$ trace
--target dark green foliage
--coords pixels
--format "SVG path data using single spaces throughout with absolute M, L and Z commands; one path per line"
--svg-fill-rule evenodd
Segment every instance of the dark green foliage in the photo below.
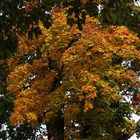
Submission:
M 37 1 L 33 1 L 25 0 L 27 1 L 22 0 L 18 0 L 14 1 L 10 0 L 3 0 L 0 4 L 1 15 L 0 18 L 0 32 L 2 33 L 1 35 L 2 39 L 4 36 L 9 36 L 9 33 L 13 32 L 20 31 L 20 33 L 24 33 L 28 31 L 30 25 L 35 25 L 39 20 L 44 21 L 44 23 L 48 24 L 49 20 L 49 14 L 45 14 L 45 11 L 50 11 L 50 10 L 54 3 L 51 1 L 52 2 L 42 1 L 43 2 Z M 32 27 L 32 29 L 36 28 L 37 27 Z
M 103 24 L 106 25 L 124 25 L 128 27 L 132 30 L 136 32 L 140 35 L 140 32 L 137 30 L 140 26 L 140 11 L 136 10 L 134 10 L 135 5 L 134 4 L 137 0 L 136 1 L 132 0 L 109 0 L 108 2 L 103 5 L 100 15 L 100 18 Z

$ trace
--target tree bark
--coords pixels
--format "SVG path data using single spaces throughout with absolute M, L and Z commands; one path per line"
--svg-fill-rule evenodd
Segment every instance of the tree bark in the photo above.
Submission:
M 61 114 L 63 113 L 60 114 L 57 114 L 57 118 L 56 116 L 52 121 L 47 124 L 48 136 L 48 140 L 64 140 L 64 119 Z
M 84 121 L 81 125 L 81 127 L 80 138 L 84 139 L 82 138 L 89 138 L 87 137 L 91 136 L 90 127 L 91 127 L 90 122 L 90 120 L 84 120 Z

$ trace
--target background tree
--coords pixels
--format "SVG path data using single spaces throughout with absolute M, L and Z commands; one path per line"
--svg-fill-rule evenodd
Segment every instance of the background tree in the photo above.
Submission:
M 38 38 L 34 37 L 32 40 L 28 40 L 28 36 L 23 37 L 18 35 L 19 43 L 17 51 L 8 61 L 9 70 L 10 72 L 7 79 L 9 92 L 16 97 L 14 111 L 11 117 L 11 123 L 14 125 L 28 123 L 35 127 L 39 121 L 46 123 L 47 125 L 49 140 L 53 137 L 57 140 L 61 140 L 68 137 L 73 130 L 75 137 L 86 138 L 90 136 L 95 139 L 128 139 L 130 133 L 135 130 L 136 126 L 134 121 L 129 120 L 133 111 L 132 104 L 126 101 L 120 93 L 124 89 L 123 85 L 127 84 L 137 90 L 139 87 L 139 79 L 137 73 L 126 66 L 122 66 L 122 62 L 128 60 L 139 61 L 140 55 L 139 46 L 134 44 L 139 44 L 140 42 L 139 38 L 132 32 L 123 26 L 111 26 L 102 30 L 98 20 L 87 16 L 85 25 L 83 25 L 83 30 L 79 31 L 77 26 L 70 27 L 67 23 L 65 11 L 58 8 L 54 8 L 51 14 L 52 16 L 52 26 L 47 30 L 40 21 L 39 25 L 42 34 Z M 20 63 L 22 58 L 28 54 L 30 54 L 24 62 Z M 77 129 L 81 133 L 75 133 Z M 79 124 L 76 128 L 75 124 Z M 65 134 L 64 131 L 64 126 L 65 128 Z

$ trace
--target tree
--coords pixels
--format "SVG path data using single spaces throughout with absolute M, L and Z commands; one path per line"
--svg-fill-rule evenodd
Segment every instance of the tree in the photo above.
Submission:
M 7 65 L 5 62 L 8 57 L 15 51 L 18 44 L 16 33 L 24 34 L 28 33 L 29 38 L 32 38 L 34 33 L 36 34 L 40 34 L 38 23 L 39 20 L 42 21 L 46 28 L 51 25 L 51 17 L 50 12 L 55 4 L 56 5 L 67 7 L 67 11 L 68 15 L 67 18 L 67 22 L 72 26 L 75 22 L 81 29 L 81 24 L 85 22 L 86 13 L 92 16 L 100 17 L 102 22 L 102 26 L 110 24 L 117 25 L 126 25 L 130 28 L 135 31 L 139 34 L 139 30 L 137 30 L 139 27 L 139 8 L 132 5 L 137 1 L 128 0 L 130 1 L 121 0 L 111 1 L 101 0 L 103 1 L 88 0 L 84 1 L 80 0 L 66 1 L 67 0 L 59 1 L 53 0 L 49 1 L 45 0 L 40 1 L 24 0 L 18 0 L 14 1 L 8 0 L 2 0 L 0 4 L 0 32 L 1 30 L 0 39 L 0 57 L 4 63 L 0 65 L 2 78 L 0 84 L 1 82 L 1 98 L 0 96 L 1 103 L 0 105 L 2 109 L 1 114 L 2 122 L 9 124 L 8 119 L 9 115 L 10 115 L 12 110 L 11 106 L 14 99 L 8 96 L 6 88 L 7 84 L 5 80 L 8 73 L 9 72 L 4 70 L 7 69 Z M 132 61 L 132 65 L 133 69 L 138 73 L 139 61 Z M 22 59 L 22 64 L 28 58 L 25 54 Z M 98 7 L 100 3 L 101 9 L 100 14 Z M 139 92 L 134 89 L 135 93 Z M 13 130 L 11 127 L 10 129 L 12 132 Z M 81 17 L 82 14 L 82 19 Z M 132 91 L 133 87 L 131 90 Z
M 51 12 L 52 18 L 52 25 L 48 30 L 43 26 L 42 22 L 39 22 L 39 26 L 42 34 L 37 39 L 35 35 L 31 41 L 28 37 L 28 34 L 24 36 L 17 35 L 19 42 L 17 50 L 8 60 L 9 74 L 7 78 L 8 89 L 11 94 L 16 97 L 14 111 L 10 117 L 12 125 L 22 125 L 25 123 L 31 124 L 34 128 L 40 121 L 47 124 L 48 135 L 49 139 L 53 139 L 58 140 L 67 139 L 74 132 L 74 137 L 81 138 L 86 138 L 90 136 L 94 139 L 122 139 L 126 139 L 131 132 L 135 130 L 136 126 L 135 122 L 130 120 L 131 115 L 133 111 L 132 104 L 126 101 L 120 92 L 124 90 L 124 85 L 130 85 L 133 89 L 137 90 L 140 84 L 138 76 L 136 72 L 128 68 L 127 65 L 123 66 L 123 61 L 139 61 L 140 57 L 139 47 L 140 41 L 138 37 L 125 26 L 113 26 L 103 29 L 100 26 L 100 22 L 95 18 L 87 16 L 85 25 L 82 25 L 82 32 L 78 29 L 77 25 L 70 27 L 67 23 L 65 11 L 66 10 L 55 7 Z

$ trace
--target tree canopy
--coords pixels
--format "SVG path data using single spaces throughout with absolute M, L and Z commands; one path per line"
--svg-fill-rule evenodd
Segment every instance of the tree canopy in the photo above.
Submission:
M 140 16 L 139 11 L 140 13 L 139 6 L 134 5 L 140 0 L 114 0 L 116 1 L 110 0 L 50 0 L 52 1 L 44 0 L 18 0 L 14 1 L 10 0 L 2 0 L 0 4 L 0 43 L 1 41 L 0 48 L 0 56 L 6 58 L 11 54 L 11 52 L 15 51 L 18 41 L 17 42 L 16 32 L 20 33 L 21 34 L 25 34 L 28 32 L 30 38 L 32 38 L 34 33 L 35 35 L 39 34 L 40 32 L 38 25 L 38 22 L 41 21 L 44 25 L 46 28 L 50 27 L 51 23 L 51 11 L 54 6 L 64 7 L 66 8 L 67 18 L 67 23 L 72 26 L 72 25 L 77 24 L 79 28 L 79 29 L 83 29 L 81 25 L 86 22 L 85 21 L 86 15 L 88 15 L 100 18 L 100 20 L 102 24 L 102 26 L 113 25 L 124 25 L 128 27 L 132 30 L 139 34 L 140 34 L 138 28 L 139 28 Z
M 9 37 L 15 36 L 14 35 L 15 30 L 21 32 L 19 33 L 24 33 L 28 31 L 31 36 L 34 31 L 34 33 L 38 33 L 38 28 L 36 27 L 36 23 L 38 23 L 40 19 L 44 24 L 47 27 L 49 27 L 51 23 L 50 17 L 52 16 L 48 13 L 50 13 L 52 9 L 53 6 L 62 6 L 67 8 L 67 14 L 68 12 L 67 20 L 69 24 L 73 24 L 75 23 L 79 25 L 81 28 L 81 24 L 85 22 L 85 15 L 89 14 L 91 16 L 99 16 L 103 22 L 103 23 L 108 24 L 117 24 L 121 25 L 123 24 L 127 25 L 131 28 L 136 31 L 139 26 L 140 19 L 139 15 L 139 11 L 140 11 L 138 7 L 133 4 L 137 2 L 140 0 L 114 0 L 116 1 L 110 0 L 50 0 L 52 1 L 46 0 L 18 0 L 14 1 L 8 0 L 2 0 L 0 4 L 0 31 L 1 33 L 0 38 Z M 99 11 L 99 7 L 100 5 L 100 9 Z
M 139 89 L 140 83 L 137 71 L 128 67 L 126 61 L 137 62 L 137 67 L 140 59 L 140 53 L 139 49 L 140 45 L 140 40 L 135 33 L 131 31 L 125 26 L 111 26 L 102 29 L 101 23 L 95 18 L 86 15 L 86 22 L 82 26 L 81 32 L 76 24 L 71 27 L 67 23 L 67 16 L 64 9 L 60 9 L 56 7 L 51 10 L 52 20 L 52 24 L 50 28 L 46 29 L 41 21 L 38 24 L 42 33 L 38 37 L 34 36 L 30 40 L 27 34 L 23 36 L 17 34 L 17 36 L 19 43 L 16 51 L 7 61 L 9 72 L 7 79 L 7 88 L 11 95 L 15 96 L 14 110 L 10 119 L 13 126 L 14 125 L 22 125 L 26 123 L 31 124 L 34 128 L 40 121 L 47 124 L 49 139 L 53 137 L 57 140 L 67 139 L 73 131 L 74 133 L 74 138 L 85 138 L 92 137 L 92 139 L 113 139 L 111 140 L 125 139 L 129 139 L 129 134 L 133 132 L 137 127 L 135 122 L 130 120 L 132 112 L 138 112 L 139 96 Z M 138 104 L 134 106 L 132 102 L 127 102 L 125 98 L 121 93 L 127 90 L 131 88 L 131 93 L 135 93 L 135 98 L 132 96 L 133 101 L 138 101 Z
M 120 131 L 129 128 L 129 121 L 127 120 L 133 111 L 139 113 L 139 81 L 137 82 L 132 78 L 139 76 L 140 66 L 139 55 L 135 49 L 139 51 L 139 40 L 136 35 L 140 36 L 139 28 L 140 22 L 139 6 L 134 5 L 140 0 L 49 0 L 1 0 L 0 5 L 0 109 L 0 138 L 4 140 L 11 139 L 18 140 L 35 139 L 37 136 L 37 131 L 40 130 L 40 125 L 44 121 L 47 125 L 47 129 L 49 133 L 49 137 L 59 134 L 63 137 L 64 133 L 64 128 L 66 128 L 65 136 L 73 137 L 73 132 L 81 132 L 79 133 L 74 133 L 74 137 L 85 137 L 90 136 L 101 139 L 101 134 L 105 134 L 111 137 L 116 137 L 116 126 L 120 122 L 118 137 L 127 139 L 128 133 Z M 105 89 L 101 86 L 105 83 L 105 86 L 114 87 L 115 99 L 110 96 L 113 91 L 108 91 L 107 95 L 99 97 L 99 93 Z M 131 95 L 132 102 L 124 101 L 123 95 Z M 88 82 L 83 83 L 80 79 L 81 75 L 87 75 Z M 121 81 L 123 74 L 132 80 Z M 13 105 L 15 109 L 11 119 L 12 124 L 17 126 L 11 126 L 9 119 L 13 111 Z M 106 125 L 110 123 L 110 132 L 106 132 Z M 129 136 L 135 127 L 134 122 Z M 99 82 L 91 81 L 90 78 L 93 79 L 99 80 Z M 27 97 L 26 104 L 24 101 L 25 93 Z M 107 114 L 113 114 L 107 120 Z M 98 128 L 95 135 L 92 131 Z M 97 50 L 93 50 L 93 46 L 97 46 Z M 29 91 L 33 98 L 29 98 Z M 100 108 L 104 108 L 104 112 L 100 111 Z M 87 87 L 87 91 L 84 91 L 84 86 Z M 94 89 L 94 95 L 90 93 Z M 79 126 L 75 128 L 75 122 Z M 102 120 L 106 118 L 105 124 Z M 130 29 L 138 35 L 128 30 Z M 99 83 L 99 85 L 94 85 L 94 83 Z M 115 125 L 112 129 L 111 124 Z M 66 10 L 57 10 L 63 8 Z M 112 70 L 109 76 L 108 72 Z M 23 103 L 23 108 L 17 108 L 22 106 Z M 56 134 L 52 133 L 56 130 Z M 56 16 L 60 17 L 57 20 Z M 47 79 L 43 80 L 45 76 Z M 13 121 L 14 117 L 17 118 Z M 100 20 L 99 22 L 96 18 Z M 117 72 L 121 74 L 116 74 Z

